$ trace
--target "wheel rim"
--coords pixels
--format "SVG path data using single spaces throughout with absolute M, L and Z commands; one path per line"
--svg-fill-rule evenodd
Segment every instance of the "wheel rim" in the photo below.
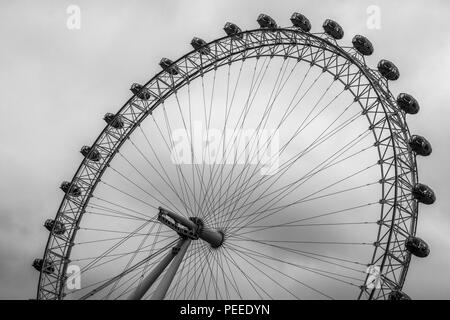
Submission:
M 295 61 L 308 62 L 334 76 L 343 84 L 354 97 L 358 97 L 357 103 L 363 110 L 375 139 L 381 173 L 381 210 L 375 248 L 369 265 L 378 265 L 384 282 L 379 291 L 362 286 L 359 298 L 385 298 L 390 291 L 401 289 L 404 281 L 409 261 L 409 256 L 401 245 L 407 236 L 415 233 L 417 208 L 409 195 L 411 186 L 417 181 L 415 158 L 407 148 L 409 133 L 403 113 L 398 112 L 395 102 L 387 87 L 387 83 L 375 71 L 366 68 L 363 57 L 350 48 L 342 48 L 336 45 L 335 41 L 323 35 L 307 34 L 294 29 L 278 29 L 270 31 L 255 30 L 244 32 L 242 41 L 228 36 L 209 43 L 215 54 L 207 58 L 195 51 L 179 59 L 176 63 L 180 70 L 180 75 L 171 75 L 166 72 L 161 72 L 146 84 L 153 96 L 150 102 L 142 101 L 135 96 L 130 99 L 118 113 L 125 119 L 126 127 L 122 130 L 117 130 L 107 126 L 97 139 L 95 145 L 103 156 L 98 164 L 85 159 L 72 180 L 84 190 L 80 200 L 66 195 L 55 219 L 72 227 L 62 236 L 50 235 L 45 254 L 45 260 L 54 263 L 56 267 L 55 275 L 41 274 L 37 298 L 62 298 L 65 271 L 71 256 L 72 244 L 76 239 L 76 228 L 80 225 L 82 212 L 86 212 L 92 202 L 92 194 L 106 169 L 111 166 L 114 155 L 122 156 L 121 145 L 136 132 L 143 130 L 140 125 L 149 114 L 157 111 L 174 93 L 188 87 L 198 76 L 202 79 L 222 68 L 229 63 L 234 66 L 244 59 L 259 57 L 256 61 L 282 56 L 290 59 L 282 61 Z M 398 165 L 399 159 L 409 166 Z M 161 90 L 164 83 L 167 91 Z M 400 175 L 408 179 L 397 179 Z

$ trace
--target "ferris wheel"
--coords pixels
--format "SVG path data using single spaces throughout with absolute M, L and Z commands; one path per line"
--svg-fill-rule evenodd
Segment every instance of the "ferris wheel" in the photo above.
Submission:
M 193 50 L 175 61 L 165 58 L 160 61 L 161 71 L 143 85 L 135 83 L 131 86 L 132 96 L 118 111 L 104 115 L 106 126 L 92 144 L 81 148 L 83 159 L 72 179 L 61 184 L 64 197 L 55 217 L 44 222 L 50 234 L 42 257 L 32 264 L 40 273 L 36 299 L 409 299 L 403 288 L 411 259 L 426 257 L 430 251 L 426 242 L 416 236 L 419 204 L 431 205 L 436 199 L 432 189 L 418 181 L 416 156 L 429 156 L 433 148 L 424 137 L 410 134 L 406 119 L 420 110 L 417 100 L 407 93 L 392 94 L 388 83 L 399 78 L 399 69 L 389 60 L 381 60 L 375 69 L 365 63 L 374 50 L 370 40 L 357 34 L 349 47 L 337 43 L 345 33 L 338 23 L 329 19 L 323 23 L 323 32 L 313 33 L 308 19 L 300 13 L 293 13 L 290 27 L 279 27 L 271 17 L 262 13 L 257 20 L 260 28 L 244 31 L 230 21 L 224 25 L 225 36 L 210 42 L 194 37 L 191 43 Z M 71 276 L 80 276 L 82 286 L 75 288 L 68 286 Z M 67 273 L 71 266 L 78 266 L 77 275 Z

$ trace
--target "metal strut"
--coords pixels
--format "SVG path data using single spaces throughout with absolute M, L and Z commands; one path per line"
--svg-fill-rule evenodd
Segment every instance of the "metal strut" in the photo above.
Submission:
M 147 292 L 153 284 L 175 257 L 180 252 L 182 247 L 188 239 L 184 238 L 180 238 L 176 246 L 175 245 L 172 249 L 159 263 L 141 283 L 136 289 L 128 298 L 130 300 L 140 300 Z M 165 298 L 163 296 L 161 299 Z M 189 244 L 189 241 L 186 248 Z
M 133 293 L 129 296 L 128 300 L 138 300 L 142 298 L 167 267 L 167 271 L 161 280 L 150 299 L 153 300 L 162 300 L 165 296 L 185 255 L 192 240 L 196 240 L 201 239 L 209 243 L 213 248 L 217 248 L 221 246 L 224 240 L 224 233 L 219 230 L 213 230 L 205 228 L 202 220 L 196 217 L 192 217 L 188 219 L 180 215 L 160 207 L 158 217 L 159 221 L 175 231 L 181 236 L 176 246 L 167 254 L 141 283 Z
M 191 241 L 192 240 L 188 238 L 184 238 L 178 252 L 175 257 L 173 261 L 167 270 L 163 278 L 156 289 L 151 298 L 151 300 L 163 300 L 171 284 L 180 265 L 182 261 L 184 256 L 186 253 Z
M 188 237 L 193 240 L 201 239 L 209 243 L 213 248 L 217 248 L 221 246 L 224 240 L 224 235 L 222 231 L 218 230 L 207 229 L 204 225 L 202 220 L 197 217 L 192 217 L 188 219 L 178 214 L 165 209 L 159 206 L 158 220 L 175 231 L 182 236 Z

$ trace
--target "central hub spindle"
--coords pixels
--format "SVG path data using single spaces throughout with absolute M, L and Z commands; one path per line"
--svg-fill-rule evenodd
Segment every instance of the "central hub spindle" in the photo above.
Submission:
M 224 234 L 222 231 L 209 229 L 206 227 L 201 219 L 197 217 L 192 217 L 188 219 L 178 214 L 165 209 L 159 206 L 158 220 L 178 233 L 180 236 L 189 238 L 193 240 L 201 239 L 209 243 L 211 247 L 216 248 L 220 247 L 223 243 L 224 239 Z

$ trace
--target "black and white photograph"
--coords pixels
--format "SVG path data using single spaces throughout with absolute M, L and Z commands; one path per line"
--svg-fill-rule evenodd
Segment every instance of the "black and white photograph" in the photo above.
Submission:
M 289 300 L 306 306 L 314 300 L 450 300 L 450 148 L 450 2 L 442 0 L 316 0 L 231 0 L 223 1 L 201 0 L 108 0 L 1 0 L 0 5 L 0 109 L 2 121 L 0 127 L 0 300 L 57 300 L 174 300 L 173 319 L 276 317 L 272 300 Z M 159 308 L 155 301 L 146 304 Z

